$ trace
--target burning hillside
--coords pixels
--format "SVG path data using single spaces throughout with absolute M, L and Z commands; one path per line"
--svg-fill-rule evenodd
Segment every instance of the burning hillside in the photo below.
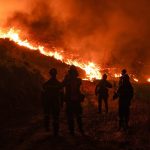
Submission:
M 29 50 L 29 48 L 23 47 L 8 39 L 0 39 L 0 79 L 0 112 L 1 116 L 0 129 L 1 149 L 5 150 L 12 149 L 10 150 L 23 149 L 35 149 L 39 150 L 48 149 L 59 149 L 66 150 L 68 147 L 73 150 L 82 149 L 89 149 L 93 150 L 98 149 L 109 149 L 116 150 L 123 146 L 127 149 L 138 149 L 139 147 L 147 150 L 149 146 L 149 137 L 148 139 L 149 123 L 149 84 L 133 84 L 135 88 L 135 96 L 132 103 L 131 114 L 131 128 L 127 136 L 121 135 L 116 131 L 117 127 L 116 117 L 117 118 L 117 101 L 112 101 L 113 88 L 110 92 L 109 107 L 109 114 L 100 114 L 97 113 L 97 103 L 95 95 L 94 97 L 95 82 L 91 82 L 83 81 L 83 89 L 86 95 L 85 101 L 83 105 L 84 109 L 84 117 L 83 115 L 87 137 L 82 137 L 78 134 L 74 137 L 68 135 L 64 109 L 61 110 L 60 123 L 61 121 L 61 136 L 55 141 L 53 135 L 51 138 L 51 133 L 45 133 L 43 130 L 43 115 L 41 99 L 41 88 L 44 81 L 43 76 L 48 79 L 48 70 L 52 67 L 57 67 L 58 71 L 58 77 L 60 81 L 68 69 L 68 66 L 60 61 L 53 58 L 42 55 L 37 51 Z M 115 75 L 119 77 L 119 74 Z
M 11 29 L 7 31 L 5 30 L 0 30 L 0 38 L 4 39 L 7 38 L 21 46 L 23 46 L 31 50 L 38 51 L 42 54 L 46 56 L 53 57 L 57 60 L 61 60 L 60 61 L 65 63 L 68 65 L 74 65 L 80 68 L 85 71 L 86 75 L 87 76 L 83 79 L 87 80 L 100 79 L 101 77 L 101 73 L 103 72 L 107 72 L 113 78 L 117 78 L 121 75 L 115 72 L 118 69 L 114 68 L 101 68 L 93 62 L 88 62 L 84 61 L 84 59 L 77 57 L 78 58 L 74 58 L 74 56 L 70 55 L 69 56 L 65 54 L 65 52 L 56 48 L 55 47 L 50 50 L 47 49 L 43 46 L 38 45 L 34 46 L 26 39 L 27 40 L 23 40 L 20 38 L 19 31 L 17 30 L 15 30 L 11 28 Z M 139 81 L 135 76 L 136 75 L 130 74 L 131 78 L 136 82 L 140 82 Z M 146 80 L 149 82 L 149 79 Z
M 150 52 L 150 1 L 146 0 L 116 0 L 114 1 L 108 0 L 22 0 L 0 0 L 0 79 L 0 112 L 1 116 L 0 127 L 0 149 L 7 150 L 17 150 L 34 149 L 38 150 L 49 149 L 60 149 L 64 150 L 69 149 L 75 150 L 82 149 L 86 150 L 105 149 L 117 150 L 118 149 L 132 149 L 148 150 L 150 146 L 149 136 L 150 114 L 149 107 L 150 109 L 150 58 L 149 60 Z M 58 74 L 58 80 L 62 81 L 70 65 L 76 65 L 82 79 L 89 80 L 87 81 L 83 80 L 81 90 L 85 96 L 85 100 L 82 104 L 83 108 L 83 120 L 86 136 L 82 136 L 77 132 L 75 137 L 68 135 L 66 113 L 65 102 L 60 112 L 60 137 L 53 138 L 51 132 L 45 133 L 43 130 L 43 102 L 41 97 L 43 84 L 49 77 L 49 69 L 53 67 L 57 68 Z M 127 69 L 134 88 L 134 97 L 131 103 L 131 114 L 128 133 L 121 131 L 117 131 L 118 125 L 117 119 L 118 117 L 118 100 L 113 101 L 113 96 L 118 86 L 117 81 L 120 76 L 120 72 L 123 68 Z M 100 79 L 103 73 L 108 73 L 108 78 L 114 87 L 109 90 L 109 98 L 108 103 L 110 111 L 106 114 L 102 112 L 101 114 L 97 113 L 97 98 L 95 95 L 95 88 L 98 81 L 94 79 Z
M 65 64 L 60 61 L 55 59 L 52 57 L 50 57 L 43 55 L 38 51 L 29 50 L 29 48 L 23 47 L 12 41 L 11 42 L 8 38 L 6 39 L 0 39 L 0 54 L 1 52 L 0 61 L 0 65 L 4 65 L 5 67 L 14 65 L 21 66 L 25 67 L 27 70 L 35 72 L 39 72 L 43 78 L 47 79 L 49 78 L 49 74 L 48 73 L 49 69 L 53 67 L 57 67 L 59 73 L 58 76 L 59 79 L 62 80 L 64 76 L 67 71 L 69 66 Z M 84 77 L 85 76 L 85 72 L 81 70 L 79 70 L 81 75 L 82 76 Z
M 82 69 L 86 72 L 87 78 L 85 79 L 89 79 L 92 80 L 93 78 L 98 79 L 102 78 L 101 77 L 101 75 L 99 67 L 94 64 L 93 62 L 89 62 L 85 63 L 83 62 L 79 62 L 79 60 L 74 60 L 70 58 L 65 58 L 63 55 L 63 51 L 60 51 L 55 48 L 54 50 L 56 51 L 51 51 L 47 50 L 42 46 L 34 46 L 27 41 L 29 40 L 23 40 L 25 41 L 21 40 L 21 39 L 18 33 L 14 29 L 10 29 L 9 31 L 5 33 L 4 31 L 0 30 L 0 38 L 4 38 L 2 39 L 8 38 L 13 41 L 17 43 L 18 45 L 26 47 L 30 49 L 31 50 L 37 50 L 42 54 L 46 56 L 54 57 L 55 59 L 60 60 L 65 63 L 69 65 L 74 65 Z
M 17 2 L 13 0 L 14 5 L 9 10 L 7 2 L 0 2 L 3 7 L 2 12 L 0 17 L 1 21 L 1 38 L 9 38 L 12 40 L 33 50 L 38 50 L 43 54 L 47 56 L 51 56 L 68 64 L 73 64 L 83 69 L 86 73 L 86 79 L 91 80 L 101 78 L 101 73 L 106 72 L 112 76 L 112 77 L 117 76 L 122 68 L 126 68 L 131 73 L 131 77 L 137 82 L 147 82 L 150 75 L 149 68 L 150 67 L 149 54 L 150 45 L 149 38 L 149 4 L 147 0 L 140 1 L 140 0 L 131 2 L 123 0 L 122 2 L 117 0 L 116 3 L 105 0 L 88 0 L 84 2 L 77 0 L 70 0 L 69 2 L 65 0 L 49 0 L 46 2 L 40 0 Z M 20 33 L 17 32 L 19 28 Z M 85 13 L 82 13 L 83 9 Z

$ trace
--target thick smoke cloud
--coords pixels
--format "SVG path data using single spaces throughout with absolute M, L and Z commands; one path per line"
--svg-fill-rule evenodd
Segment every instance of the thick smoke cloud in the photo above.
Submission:
M 33 39 L 39 42 L 42 42 L 48 45 L 53 46 L 63 47 L 67 50 L 72 52 L 72 53 L 81 55 L 87 59 L 94 61 L 102 65 L 107 66 L 113 66 L 126 67 L 132 71 L 139 73 L 143 72 L 146 74 L 150 74 L 149 68 L 150 66 L 150 58 L 149 60 L 150 52 L 150 28 L 149 30 L 150 22 L 150 1 L 146 0 L 114 0 L 116 1 L 108 0 L 48 0 L 45 2 L 42 0 L 34 0 L 27 5 L 31 7 L 26 12 L 26 9 L 22 9 L 22 11 L 15 11 L 12 16 L 7 18 L 7 23 L 4 25 L 11 26 L 16 26 L 26 31 L 31 39 Z

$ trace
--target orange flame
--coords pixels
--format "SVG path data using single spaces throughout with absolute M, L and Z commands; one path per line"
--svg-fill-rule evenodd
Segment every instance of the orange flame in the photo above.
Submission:
M 91 80 L 91 81 L 95 79 L 101 79 L 102 75 L 100 71 L 102 69 L 99 67 L 93 62 L 86 61 L 86 62 L 82 60 L 82 61 L 75 59 L 77 60 L 74 60 L 69 58 L 63 57 L 65 56 L 63 52 L 63 50 L 53 49 L 53 51 L 51 51 L 44 48 L 46 47 L 39 45 L 34 45 L 30 43 L 26 38 L 26 40 L 22 40 L 20 37 L 20 30 L 16 30 L 13 28 L 10 29 L 6 31 L 7 30 L 2 30 L 0 27 L 0 38 L 4 38 L 3 39 L 7 38 L 21 46 L 23 46 L 29 48 L 31 50 L 37 50 L 42 54 L 47 56 L 54 57 L 54 58 L 63 62 L 69 65 L 74 65 L 80 68 L 86 72 L 86 78 L 83 80 Z M 122 75 L 118 73 L 114 73 L 112 76 L 113 77 L 118 78 Z M 135 82 L 139 82 L 139 80 L 133 75 L 132 74 L 132 78 Z M 148 77 L 147 82 L 150 82 L 150 78 L 149 79 Z
M 22 41 L 19 35 L 20 30 L 19 32 L 19 30 L 15 30 L 12 28 L 7 32 L 5 33 L 4 31 L 0 30 L 0 38 L 4 38 L 2 39 L 8 38 L 13 41 L 17 43 L 18 45 L 26 47 L 32 50 L 39 50 L 41 54 L 45 54 L 44 55 L 53 57 L 58 60 L 62 60 L 63 58 L 61 54 L 55 51 L 56 52 L 46 52 L 43 46 L 34 46 L 29 43 L 27 39 L 23 41 L 23 39 Z
M 114 76 L 116 78 L 122 77 L 121 76 L 121 74 L 119 74 L 115 73 Z
M 29 43 L 27 39 L 26 40 L 22 40 L 19 35 L 20 31 L 21 30 L 16 30 L 12 28 L 7 31 L 3 31 L 5 30 L 0 29 L 0 38 L 4 38 L 2 39 L 8 38 L 18 44 L 18 45 L 26 47 L 30 49 L 31 50 L 39 50 L 41 54 L 48 56 L 53 57 L 56 59 L 61 61 L 69 65 L 74 65 L 82 69 L 86 72 L 86 77 L 87 75 L 86 79 L 90 80 L 97 79 L 101 79 L 101 76 L 100 69 L 95 63 L 91 62 L 83 63 L 85 62 L 79 62 L 79 60 L 66 59 L 64 58 L 62 53 L 61 53 L 56 50 L 53 52 L 54 51 L 49 51 L 45 50 L 45 47 L 43 46 L 34 46 L 30 43 Z
M 140 81 L 136 78 L 134 78 L 132 79 L 136 82 L 138 82 Z

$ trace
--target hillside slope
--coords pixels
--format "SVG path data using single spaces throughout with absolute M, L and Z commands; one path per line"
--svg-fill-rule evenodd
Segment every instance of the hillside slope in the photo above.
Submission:
M 149 143 L 150 112 L 149 110 L 150 104 L 149 100 L 150 96 L 149 92 L 150 88 L 150 84 L 140 85 L 141 84 L 134 85 L 135 92 L 135 96 L 132 102 L 130 124 L 130 128 L 128 133 L 121 132 L 117 132 L 118 124 L 117 116 L 118 118 L 117 100 L 112 102 L 112 97 L 114 90 L 113 88 L 110 92 L 109 105 L 109 114 L 102 113 L 101 115 L 97 113 L 97 102 L 94 94 L 95 84 L 87 81 L 83 83 L 83 89 L 86 94 L 86 98 L 83 104 L 84 111 L 83 118 L 85 131 L 87 136 L 83 138 L 77 131 L 77 135 L 74 137 L 69 136 L 66 123 L 65 109 L 62 109 L 60 118 L 61 126 L 60 133 L 61 137 L 54 139 L 51 133 L 45 133 L 43 127 L 43 116 L 41 98 L 41 88 L 43 83 L 48 77 L 49 68 L 54 67 L 58 68 L 58 77 L 61 81 L 68 69 L 67 65 L 52 58 L 41 55 L 39 52 L 30 50 L 19 46 L 7 39 L 3 40 L 0 39 L 0 111 L 0 149 L 5 150 L 46 150 L 50 149 L 63 150 L 69 149 L 76 150 L 80 149 L 87 150 L 93 150 L 100 149 L 105 150 L 110 149 L 114 150 L 118 149 L 125 150 L 148 150 L 150 147 Z
M 33 51 L 28 49 L 24 47 L 19 46 L 15 43 L 11 41 L 9 41 L 9 39 L 2 40 L 4 39 L 0 39 L 0 115 L 1 113 L 0 129 L 3 129 L 3 127 L 7 127 L 14 126 L 17 124 L 22 123 L 22 121 L 26 121 L 27 118 L 30 117 L 38 111 L 40 110 L 41 102 L 40 95 L 41 97 L 41 88 L 43 83 L 49 76 L 48 72 L 51 67 L 56 67 L 58 70 L 58 75 L 59 79 L 62 79 L 64 75 L 68 68 L 69 67 L 61 62 L 49 57 L 42 55 L 37 51 Z

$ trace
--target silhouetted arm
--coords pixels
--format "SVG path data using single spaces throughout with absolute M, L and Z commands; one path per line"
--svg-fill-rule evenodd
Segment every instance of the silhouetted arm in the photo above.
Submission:
M 97 97 L 98 93 L 98 85 L 96 85 L 95 90 L 95 94 Z

